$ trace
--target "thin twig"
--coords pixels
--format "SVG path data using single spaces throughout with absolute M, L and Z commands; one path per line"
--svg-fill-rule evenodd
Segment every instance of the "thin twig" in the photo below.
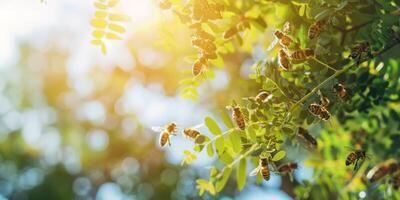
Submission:
M 310 97 L 317 92 L 320 88 L 333 79 L 337 77 L 350 69 L 366 61 L 371 60 L 371 58 L 365 58 L 359 62 L 359 64 L 355 63 L 351 65 L 349 65 L 340 70 L 337 71 L 332 75 L 315 87 L 307 94 L 292 106 L 289 112 L 285 118 L 285 122 L 286 120 L 296 107 L 303 103 Z M 373 56 L 376 56 L 381 54 L 395 46 L 400 42 L 399 40 L 394 40 L 393 43 L 384 48 Z
M 259 144 L 254 144 L 250 149 L 243 154 L 242 154 L 237 158 L 229 164 L 228 165 L 224 167 L 224 169 L 226 168 L 230 168 L 234 167 L 236 163 L 240 161 L 241 159 L 245 158 L 251 153 L 259 147 Z M 222 177 L 223 174 L 222 173 L 223 169 L 216 177 L 217 180 Z
M 314 56 L 315 57 L 312 57 L 313 60 L 326 67 L 327 68 L 328 68 L 336 72 L 338 70 L 334 68 L 325 63 L 318 59 Z

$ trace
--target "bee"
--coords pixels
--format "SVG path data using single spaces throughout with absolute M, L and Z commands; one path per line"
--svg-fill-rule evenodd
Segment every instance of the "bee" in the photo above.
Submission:
M 291 173 L 298 168 L 298 164 L 294 162 L 289 162 L 291 163 L 284 164 L 278 167 L 278 172 L 282 174 L 286 174 Z
M 199 124 L 201 125 L 198 125 L 194 127 L 186 128 L 183 130 L 183 134 L 187 137 L 189 138 L 196 139 L 200 134 L 201 133 L 197 130 L 195 129 L 201 128 L 199 127 L 203 126 L 203 124 Z
M 356 171 L 360 166 L 358 162 L 359 162 L 360 159 L 363 162 L 367 156 L 365 151 L 363 150 L 356 150 L 352 152 L 347 156 L 345 163 L 347 167 L 348 166 L 352 164 L 356 164 L 354 166 L 354 171 Z
M 254 96 L 254 100 L 259 103 L 265 103 L 272 99 L 273 95 L 265 91 L 261 91 L 255 98 Z
M 192 41 L 192 45 L 201 49 L 205 51 L 206 52 L 214 52 L 216 50 L 216 46 L 215 45 L 211 40 L 207 39 L 198 38 L 194 38 Z
M 304 141 L 307 145 L 313 149 L 317 148 L 317 141 L 313 136 L 309 134 L 308 130 L 305 129 L 301 127 L 298 128 L 298 134 L 297 132 L 298 137 L 302 139 L 302 141 Z
M 271 51 L 278 43 L 279 42 L 282 47 L 286 48 L 295 41 L 289 36 L 288 35 L 290 31 L 290 23 L 288 22 L 286 22 L 282 31 L 278 30 L 277 30 L 274 32 L 275 38 L 271 43 L 267 49 L 267 51 Z
M 309 39 L 313 39 L 317 37 L 319 37 L 319 36 L 323 30 L 325 25 L 326 25 L 326 21 L 324 20 L 319 20 L 315 22 L 309 27 L 308 33 L 308 37 Z
M 156 132 L 161 132 L 159 142 L 161 147 L 164 147 L 168 142 L 169 146 L 171 145 L 170 140 L 170 136 L 172 135 L 176 135 L 175 133 L 177 130 L 177 125 L 174 123 L 170 123 L 163 127 L 152 127 L 152 130 Z
M 373 57 L 371 50 L 371 48 L 369 42 L 364 42 L 362 43 L 357 43 L 352 47 L 351 52 L 349 56 L 349 58 L 354 59 L 356 59 L 358 65 L 359 64 L 360 64 L 363 53 L 367 53 L 367 56 L 371 58 Z
M 398 164 L 396 160 L 390 159 L 372 168 L 367 174 L 367 178 L 371 183 L 381 179 L 382 178 L 388 174 L 391 173 L 395 172 L 398 168 Z
M 319 117 L 322 120 L 326 121 L 330 119 L 330 114 L 329 112 L 325 107 L 321 105 L 316 103 L 313 103 L 308 106 L 308 108 L 309 112 L 315 116 Z
M 320 97 L 320 105 L 324 107 L 325 108 L 327 108 L 329 106 L 330 102 L 329 98 L 323 95 L 321 91 L 319 90 L 318 89 L 318 94 Z
M 286 50 L 280 49 L 278 56 L 278 63 L 281 68 L 285 70 L 290 70 L 291 68 L 291 64 L 289 60 L 288 56 L 285 51 Z
M 202 58 L 197 59 L 193 65 L 192 68 L 192 72 L 193 76 L 197 76 L 202 72 L 203 68 L 203 67 L 206 63 L 206 59 L 204 57 L 200 57 Z
M 399 189 L 400 185 L 400 169 L 396 171 L 395 171 L 392 177 L 391 183 L 392 183 L 394 189 L 397 190 Z
M 245 119 L 240 109 L 240 107 L 234 107 L 233 110 L 232 117 L 235 122 L 237 125 L 241 130 L 245 130 Z
M 302 49 L 294 51 L 290 56 L 291 59 L 296 60 L 305 60 L 314 55 L 314 50 L 309 48 L 305 48 L 307 49 Z
M 348 98 L 348 93 L 347 89 L 341 84 L 339 83 L 333 86 L 333 92 L 337 94 L 336 95 L 340 98 L 338 99 L 344 100 Z
M 172 5 L 170 1 L 168 0 L 161 0 L 159 3 L 159 7 L 164 10 L 170 9 Z
M 250 176 L 254 176 L 258 174 L 260 172 L 264 180 L 268 181 L 270 178 L 270 171 L 268 165 L 268 159 L 266 158 L 260 158 L 259 162 L 259 166 L 253 170 L 250 174 Z

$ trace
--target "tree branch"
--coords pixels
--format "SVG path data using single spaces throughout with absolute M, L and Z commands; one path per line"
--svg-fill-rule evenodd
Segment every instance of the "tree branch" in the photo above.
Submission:
M 292 115 L 291 114 L 296 107 L 303 103 L 310 97 L 314 94 L 323 86 L 330 81 L 335 78 L 352 68 L 366 61 L 371 60 L 371 58 L 365 58 L 361 60 L 359 64 L 355 63 L 351 65 L 347 66 L 342 69 L 337 71 L 332 75 L 315 87 L 307 94 L 292 106 L 288 113 L 288 115 Z M 393 47 L 400 43 L 400 40 L 396 38 L 395 38 L 392 43 L 387 46 L 383 48 L 379 51 L 373 53 L 374 56 L 377 56 L 382 54 Z M 288 116 L 284 118 L 286 119 Z

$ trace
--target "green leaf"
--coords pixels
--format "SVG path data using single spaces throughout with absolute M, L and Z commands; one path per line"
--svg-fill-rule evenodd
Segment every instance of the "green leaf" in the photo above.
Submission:
M 251 126 L 246 129 L 246 134 L 248 138 L 251 138 L 249 139 L 253 142 L 256 142 L 257 140 L 256 131 L 253 126 Z
M 198 144 L 203 144 L 206 140 L 206 136 L 201 134 L 199 135 L 195 138 L 195 143 Z
M 221 110 L 221 118 L 223 122 L 228 129 L 230 129 L 234 128 L 234 126 L 230 117 L 226 111 L 225 110 Z
M 220 137 L 221 138 L 217 138 L 215 142 L 216 149 L 218 154 L 220 155 L 224 152 L 225 148 L 224 138 Z
M 238 189 L 241 191 L 244 187 L 246 183 L 246 177 L 247 179 L 246 171 L 247 163 L 245 158 L 242 158 L 240 161 L 236 173 L 237 171 L 237 181 Z
M 280 151 L 278 152 L 273 156 L 272 161 L 278 161 L 282 159 L 286 156 L 286 152 L 284 151 Z
M 222 132 L 217 123 L 210 117 L 206 117 L 205 120 L 205 124 L 211 133 L 215 135 L 219 135 L 223 133 Z
M 213 148 L 212 143 L 209 143 L 207 146 L 207 154 L 209 157 L 213 157 L 214 153 L 214 152 Z
M 231 141 L 232 148 L 235 153 L 240 153 L 242 149 L 242 144 L 240 135 L 240 131 L 232 131 L 229 135 L 230 143 Z
M 216 192 L 220 192 L 225 186 L 231 174 L 232 170 L 232 168 L 230 167 L 225 167 L 222 172 L 222 177 L 221 179 L 217 181 L 215 189 L 216 189 Z
M 322 20 L 329 16 L 331 13 L 332 15 L 333 10 L 331 9 L 326 9 L 324 10 L 315 16 L 315 20 Z

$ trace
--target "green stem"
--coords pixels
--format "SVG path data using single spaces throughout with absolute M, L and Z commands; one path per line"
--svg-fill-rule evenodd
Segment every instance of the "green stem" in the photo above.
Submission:
M 307 94 L 292 106 L 287 115 L 285 118 L 285 122 L 286 120 L 296 107 L 303 103 L 314 94 L 323 86 L 330 81 L 335 78 L 352 68 L 359 65 L 364 62 L 372 59 L 370 58 L 366 58 L 362 60 L 361 60 L 359 64 L 355 63 L 351 65 L 347 66 L 342 69 L 337 71 L 332 75 L 315 87 Z M 379 55 L 390 49 L 400 43 L 400 41 L 398 40 L 394 40 L 393 43 L 382 49 L 379 53 L 375 54 L 375 56 Z
M 235 166 L 241 159 L 245 158 L 255 150 L 259 147 L 259 144 L 254 144 L 250 149 L 243 154 L 242 154 L 237 158 L 229 164 L 227 166 L 226 165 L 224 169 L 227 168 L 231 168 Z M 217 181 L 222 176 L 222 172 L 220 172 L 216 177 Z
M 326 67 L 327 68 L 328 68 L 336 72 L 338 70 L 325 63 L 315 57 L 312 57 L 313 60 Z
M 267 78 L 277 87 L 284 96 L 290 100 L 295 102 L 295 100 L 289 97 L 277 83 L 272 79 L 268 77 L 265 78 Z

